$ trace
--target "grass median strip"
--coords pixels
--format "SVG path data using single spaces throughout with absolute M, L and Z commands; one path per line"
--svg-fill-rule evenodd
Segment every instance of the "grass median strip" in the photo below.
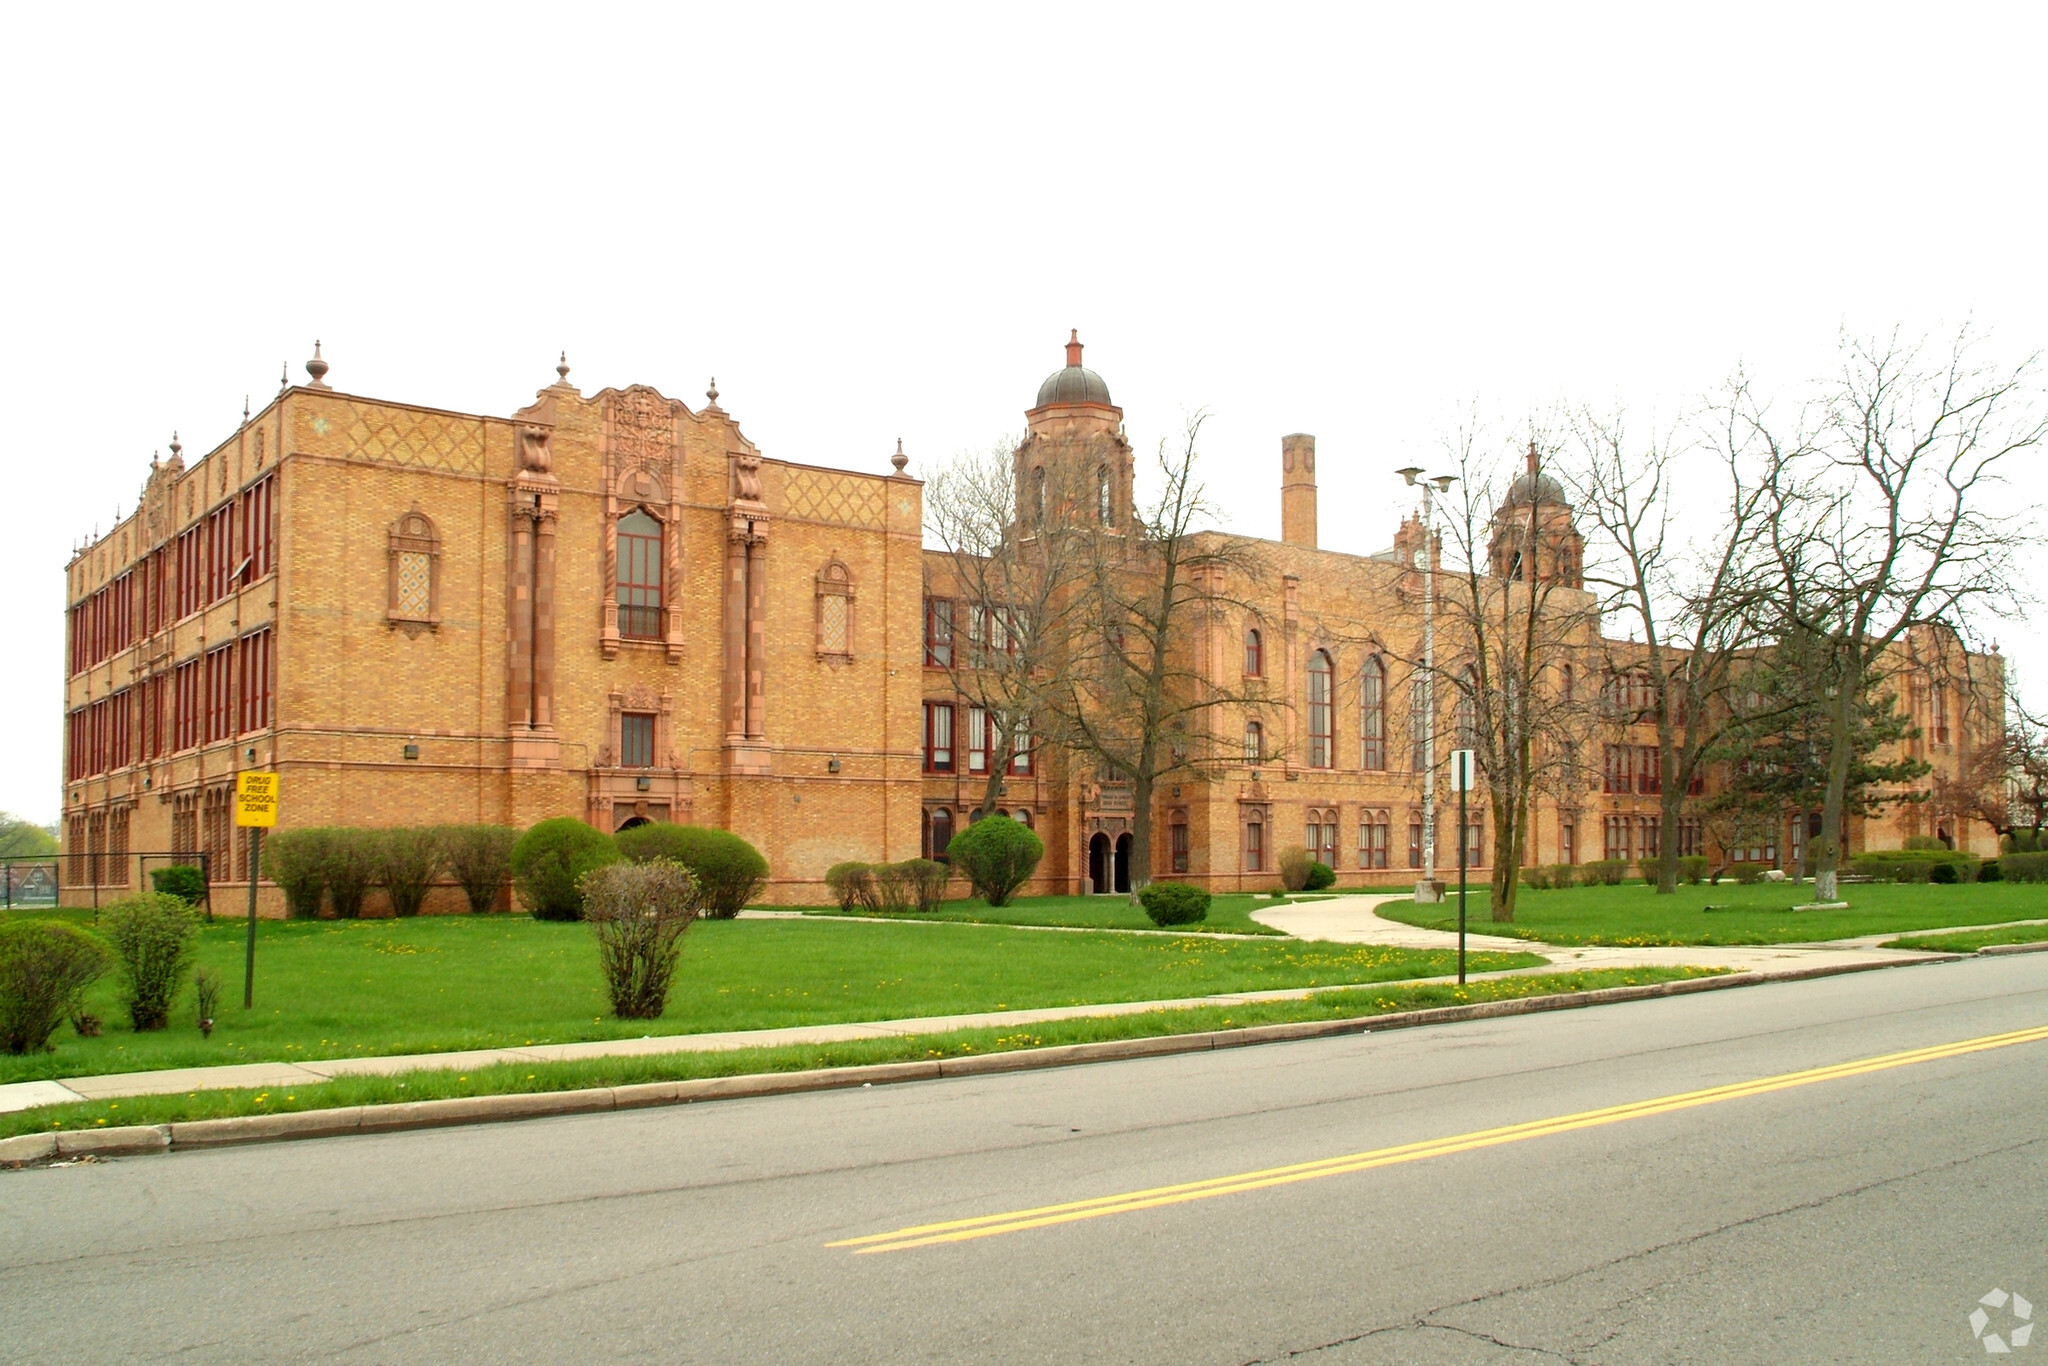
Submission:
M 656 1082 L 975 1056 L 1071 1044 L 1207 1032 L 1269 1024 L 1358 1018 L 1422 1009 L 1673 981 L 1718 974 L 1716 969 L 1682 967 L 1614 969 L 1501 978 L 1467 984 L 1390 985 L 1324 992 L 1310 998 L 1070 1019 L 1009 1028 L 985 1028 L 832 1044 L 594 1059 L 569 1063 L 502 1064 L 467 1071 L 421 1070 L 390 1076 L 357 1076 L 290 1088 L 201 1091 L 49 1106 L 0 1115 L 0 1139 L 18 1134 L 137 1125 L 499 1094 L 541 1093 Z
M 2028 944 L 2048 941 L 2048 923 L 1997 926 L 1981 930 L 1944 934 L 1919 935 L 1887 941 L 1882 947 L 1930 952 L 1972 953 L 1982 947 L 2011 944 Z

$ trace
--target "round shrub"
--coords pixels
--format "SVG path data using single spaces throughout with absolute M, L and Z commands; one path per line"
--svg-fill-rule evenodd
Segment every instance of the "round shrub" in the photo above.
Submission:
M 77 928 L 60 922 L 32 920 L 0 921 L 0 1048 L 11 1054 L 39 1052 L 49 1047 L 49 1038 L 66 1016 L 72 1013 L 84 989 L 106 972 L 110 957 L 100 942 Z
M 635 863 L 664 858 L 689 868 L 697 882 L 704 914 L 710 918 L 731 919 L 759 893 L 769 874 L 768 864 L 758 850 L 742 837 L 718 828 L 652 823 L 621 832 L 618 838 L 619 853 Z
M 153 891 L 177 897 L 190 905 L 198 905 L 207 899 L 207 880 L 201 868 L 191 864 L 177 864 L 150 870 L 150 875 Z
M 1935 884 L 1953 885 L 1959 882 L 1956 865 L 1952 862 L 1941 862 L 1931 866 L 1929 870 L 1928 881 Z
M 1209 891 L 1185 883 L 1163 881 L 1149 884 L 1140 891 L 1139 900 L 1148 917 L 1157 925 L 1162 926 L 1196 923 L 1206 919 L 1211 899 Z
M 1294 845 L 1284 849 L 1279 853 L 1278 866 L 1284 890 L 1292 892 L 1301 891 L 1306 887 L 1311 860 L 1304 846 Z
M 328 853 L 332 832 L 323 828 L 273 830 L 264 840 L 262 858 L 263 874 L 281 889 L 286 899 L 288 917 L 294 919 L 313 919 L 318 918 L 326 885 Z
M 692 874 L 679 863 L 661 860 L 606 864 L 586 873 L 580 882 L 585 918 L 599 944 L 601 966 L 615 1017 L 622 1019 L 656 1019 L 663 1013 L 685 933 L 699 913 L 698 887 Z
M 1315 891 L 1327 889 L 1334 886 L 1336 882 L 1336 871 L 1328 865 L 1321 862 L 1312 860 L 1309 865 L 1304 884 L 1304 890 Z
M 1698 885 L 1706 875 L 1709 864 L 1707 857 L 1702 855 L 1681 856 L 1678 861 L 1678 871 L 1680 879 L 1689 885 Z
M 536 919 L 572 921 L 582 918 L 583 902 L 579 882 L 588 872 L 618 861 L 621 855 L 613 838 L 575 818 L 563 817 L 541 821 L 519 836 L 511 851 L 511 868 L 519 898 Z
M 824 879 L 827 888 L 842 912 L 850 913 L 856 910 L 879 910 L 879 898 L 873 868 L 869 863 L 858 861 L 844 861 L 828 868 Z
M 1005 906 L 1031 875 L 1044 855 L 1044 845 L 1034 830 L 998 812 L 974 822 L 954 837 L 945 849 L 952 866 L 967 878 L 973 888 L 991 907 Z
M 122 971 L 122 998 L 134 1029 L 141 1032 L 163 1028 L 195 955 L 198 921 L 184 901 L 153 891 L 103 907 L 100 916 L 101 928 L 117 955 Z
M 2003 880 L 2002 871 L 1999 858 L 1992 858 L 1984 861 L 1980 866 L 1977 873 L 1976 882 L 1998 882 Z

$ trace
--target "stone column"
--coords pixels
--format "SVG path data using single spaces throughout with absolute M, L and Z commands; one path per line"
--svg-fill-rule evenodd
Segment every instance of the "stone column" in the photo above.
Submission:
M 736 515 L 728 531 L 725 584 L 723 668 L 726 740 L 730 744 L 743 743 L 747 733 L 747 658 L 750 636 L 748 628 L 748 531 L 745 517 Z
M 746 735 L 751 742 L 765 739 L 765 690 L 766 644 L 765 602 L 767 542 L 764 537 L 750 537 L 746 552 L 746 599 L 747 621 L 746 648 Z
M 554 597 L 557 513 L 554 507 L 545 505 L 535 511 L 532 646 L 533 654 L 532 674 L 533 680 L 532 723 L 535 729 L 553 730 L 554 639 Z
M 532 508 L 527 495 L 515 488 L 512 495 L 511 522 L 511 549 L 508 579 L 509 647 L 507 681 L 507 724 L 515 731 L 531 727 L 533 720 L 533 537 Z

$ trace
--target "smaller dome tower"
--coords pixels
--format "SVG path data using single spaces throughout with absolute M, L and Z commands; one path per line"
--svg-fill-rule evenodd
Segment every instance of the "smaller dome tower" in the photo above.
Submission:
M 1542 471 L 1534 438 L 1528 446 L 1526 471 L 1514 480 L 1502 505 L 1496 510 L 1489 546 L 1489 559 L 1493 575 L 1506 580 L 1559 585 L 1571 588 L 1583 588 L 1583 537 L 1578 533 L 1561 483 Z
M 1026 412 L 1028 435 L 1014 455 L 1018 521 L 1028 527 L 1051 517 L 1068 524 L 1089 524 L 1116 531 L 1128 527 L 1133 516 L 1134 468 L 1131 449 L 1122 432 L 1123 411 L 1112 403 L 1108 386 L 1099 374 L 1081 365 L 1083 348 L 1076 329 L 1070 329 L 1065 367 L 1049 375 L 1040 385 L 1034 406 Z

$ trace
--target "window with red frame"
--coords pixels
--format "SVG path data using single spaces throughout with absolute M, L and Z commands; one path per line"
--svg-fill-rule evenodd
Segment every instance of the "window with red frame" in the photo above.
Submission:
M 270 728 L 273 691 L 273 633 L 268 627 L 243 638 L 239 646 L 241 653 L 239 730 L 246 733 Z
M 1384 869 L 1388 867 L 1390 835 L 1390 820 L 1387 811 L 1369 811 L 1362 814 L 1359 830 L 1359 866 L 1364 869 Z
M 971 773 L 986 773 L 990 762 L 991 735 L 989 714 L 983 707 L 971 706 L 967 710 L 967 771 Z
M 205 521 L 206 590 L 203 606 L 224 599 L 232 590 L 235 566 L 235 505 L 231 502 L 209 513 Z
M 620 634 L 628 639 L 661 639 L 663 529 L 660 523 L 643 509 L 637 508 L 617 523 L 617 600 Z
M 235 689 L 234 648 L 231 643 L 209 651 L 204 655 L 205 719 L 204 742 L 211 743 L 232 737 L 235 717 Z
M 1011 731 L 1012 755 L 1008 771 L 1013 775 L 1029 775 L 1032 771 L 1032 736 L 1029 716 L 1016 718 Z
M 925 772 L 948 773 L 954 771 L 954 730 L 955 708 L 951 703 L 926 702 L 924 706 L 925 714 Z
M 202 528 L 195 526 L 180 534 L 175 544 L 176 577 L 175 598 L 175 619 L 182 619 L 203 607 L 204 566 L 204 538 Z
M 1636 791 L 1647 795 L 1661 793 L 1661 750 L 1654 746 L 1642 746 L 1637 748 L 1635 760 Z
M 172 675 L 173 687 L 171 729 L 171 748 L 173 752 L 192 748 L 200 744 L 202 704 L 200 661 L 194 659 L 177 665 Z
M 250 563 L 243 582 L 253 582 L 270 573 L 275 568 L 274 517 L 275 475 L 260 479 L 244 493 L 241 500 L 242 516 L 241 545 Z
M 1244 641 L 1244 674 L 1248 677 L 1263 677 L 1263 649 L 1261 632 L 1255 628 L 1247 628 Z
M 1186 873 L 1189 869 L 1190 847 L 1189 828 L 1185 815 L 1177 812 L 1169 827 L 1171 870 L 1176 873 Z
M 925 663 L 927 667 L 950 667 L 953 661 L 954 603 L 947 599 L 927 597 L 925 601 Z
M 1260 872 L 1264 870 L 1265 852 L 1265 831 L 1263 821 L 1256 817 L 1247 821 L 1244 830 L 1244 871 L 1249 872 Z
M 1317 650 L 1310 655 L 1307 672 L 1308 739 L 1307 765 L 1312 768 L 1329 768 L 1333 766 L 1334 750 L 1333 664 L 1327 652 Z

